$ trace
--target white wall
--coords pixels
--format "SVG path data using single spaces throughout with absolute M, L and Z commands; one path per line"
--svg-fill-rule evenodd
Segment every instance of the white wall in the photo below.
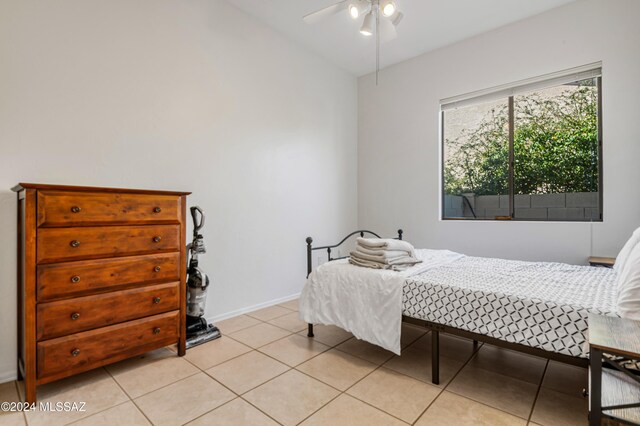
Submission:
M 358 213 L 360 226 L 391 234 L 397 227 L 404 227 L 406 239 L 421 247 L 452 249 L 473 255 L 583 263 L 590 254 L 615 256 L 634 228 L 640 226 L 640 199 L 636 193 L 640 175 L 640 107 L 640 24 L 640 3 L 636 0 L 584 0 L 556 9 L 424 55 L 383 70 L 377 88 L 373 74 L 359 78 Z M 591 251 L 591 224 L 583 223 L 440 221 L 440 205 L 439 100 L 445 98 L 595 62 L 603 62 L 604 222 L 593 224 L 593 251 Z
M 31 182 L 126 187 L 193 191 L 188 204 L 199 204 L 207 214 L 204 234 L 208 249 L 202 264 L 214 280 L 206 314 L 212 317 L 297 294 L 301 289 L 306 271 L 304 238 L 308 235 L 341 235 L 356 226 L 357 79 L 307 52 L 221 0 L 58 0 L 54 2 L 0 0 L 0 242 L 0 382 L 14 377 L 16 361 L 16 196 L 8 190 L 19 181 Z

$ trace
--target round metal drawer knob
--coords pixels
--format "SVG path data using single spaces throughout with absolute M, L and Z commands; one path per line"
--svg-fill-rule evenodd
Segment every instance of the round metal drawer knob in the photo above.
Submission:
M 154 213 L 160 213 L 162 211 L 160 207 L 155 207 L 153 210 Z
M 156 243 L 160 242 L 162 238 L 160 237 L 162 236 L 154 236 L 153 239 L 154 242 Z
M 80 317 L 80 314 L 76 312 L 71 315 L 71 319 L 75 321 L 76 320 Z
M 71 281 L 72 283 L 76 283 L 80 282 L 80 276 L 75 275 L 77 276 L 71 276 Z
M 78 206 L 75 206 L 71 207 L 71 212 L 74 213 L 79 213 L 81 210 L 82 209 Z
M 159 329 L 161 328 L 157 327 L 153 329 L 153 334 L 159 334 L 161 330 Z
M 76 348 L 72 350 L 71 353 L 72 356 L 77 357 L 80 353 L 80 349 Z
M 161 267 L 159 266 L 155 266 L 153 270 L 155 271 L 153 272 L 159 272 L 161 271 Z
M 70 242 L 70 246 L 74 248 L 76 248 L 80 246 L 80 242 L 77 240 L 73 240 Z
M 156 297 L 153 299 L 153 303 L 155 304 L 159 304 L 161 300 L 161 298 L 160 297 Z

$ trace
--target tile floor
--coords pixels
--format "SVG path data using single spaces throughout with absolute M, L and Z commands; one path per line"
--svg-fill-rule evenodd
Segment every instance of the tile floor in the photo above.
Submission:
M 0 413 L 0 425 L 150 425 L 367 425 L 583 425 L 587 423 L 587 400 L 580 395 L 587 382 L 586 370 L 486 345 L 474 349 L 471 341 L 445 335 L 441 336 L 441 386 L 430 384 L 430 336 L 421 329 L 404 324 L 402 337 L 403 353 L 401 357 L 359 340 L 337 327 L 316 326 L 316 338 L 306 338 L 306 325 L 297 319 L 297 302 L 292 301 L 220 322 L 223 338 L 192 349 L 183 358 L 175 357 L 175 348 L 165 348 L 135 358 L 41 387 L 38 391 L 39 401 L 86 401 L 86 412 L 57 412 Z M 0 401 L 17 401 L 23 393 L 22 382 L 0 384 Z

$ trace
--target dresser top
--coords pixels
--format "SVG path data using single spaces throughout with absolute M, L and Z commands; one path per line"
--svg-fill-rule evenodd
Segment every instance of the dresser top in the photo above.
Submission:
M 156 195 L 190 195 L 192 192 L 152 190 L 142 189 L 116 188 L 98 187 L 76 186 L 45 184 L 24 183 L 20 183 L 11 189 L 12 191 L 19 192 L 25 189 L 48 190 L 73 191 L 78 192 L 98 192 L 121 193 L 145 194 Z

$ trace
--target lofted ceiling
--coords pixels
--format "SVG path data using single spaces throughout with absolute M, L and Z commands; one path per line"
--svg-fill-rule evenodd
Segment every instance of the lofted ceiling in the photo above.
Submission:
M 438 48 L 531 16 L 576 0 L 395 0 L 399 8 L 405 15 L 397 30 L 399 36 L 394 40 L 383 43 L 381 47 L 381 67 L 385 67 Z M 303 23 L 302 16 L 332 4 L 338 0 L 226 0 L 230 3 L 335 64 L 359 77 L 375 70 L 375 37 L 365 37 L 358 32 L 362 19 L 353 22 L 346 11 L 329 17 L 318 23 L 310 25 Z

